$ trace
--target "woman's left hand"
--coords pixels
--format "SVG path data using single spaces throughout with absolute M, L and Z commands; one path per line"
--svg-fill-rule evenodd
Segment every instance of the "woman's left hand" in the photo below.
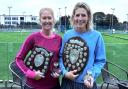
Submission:
M 51 74 L 53 78 L 58 78 L 60 74 L 55 72 L 54 72 Z
M 93 86 L 94 80 L 92 76 L 89 76 L 88 78 L 84 80 L 84 84 L 89 88 L 92 88 Z

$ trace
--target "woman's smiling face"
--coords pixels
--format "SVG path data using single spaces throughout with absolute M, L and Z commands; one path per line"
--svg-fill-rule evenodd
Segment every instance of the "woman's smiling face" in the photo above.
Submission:
M 86 26 L 88 21 L 88 16 L 87 11 L 83 8 L 79 8 L 75 10 L 75 14 L 74 14 L 72 19 L 74 27 L 76 30 L 86 30 Z
M 40 16 L 40 22 L 42 26 L 42 29 L 47 30 L 51 30 L 54 24 L 54 17 L 51 11 L 49 10 L 46 10 L 42 11 L 42 12 Z

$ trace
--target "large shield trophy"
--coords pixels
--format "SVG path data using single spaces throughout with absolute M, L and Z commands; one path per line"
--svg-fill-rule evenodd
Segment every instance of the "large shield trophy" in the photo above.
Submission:
M 49 51 L 44 48 L 36 46 L 35 46 L 28 57 L 26 58 L 25 63 L 28 68 L 34 71 L 38 71 L 42 72 L 42 76 L 45 77 L 45 75 L 48 69 L 50 63 L 50 59 L 53 55 L 53 53 Z
M 86 42 L 81 38 L 79 37 L 73 37 L 71 38 L 65 43 L 63 53 L 62 55 L 63 59 L 64 65 L 67 71 L 77 70 L 77 73 L 75 74 L 79 74 L 83 69 L 86 65 L 88 60 L 89 49 Z

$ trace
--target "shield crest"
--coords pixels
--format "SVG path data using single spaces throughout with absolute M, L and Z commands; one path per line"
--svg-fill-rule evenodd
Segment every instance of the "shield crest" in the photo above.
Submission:
M 71 38 L 65 43 L 64 48 L 62 55 L 63 60 L 65 68 L 69 71 L 73 70 L 77 70 L 77 74 L 79 74 L 83 69 L 86 65 L 88 60 L 89 50 L 89 46 L 88 48 L 86 41 L 79 37 L 73 37 Z
M 25 65 L 30 69 L 35 71 L 39 71 L 42 72 L 43 75 L 41 76 L 45 76 L 45 75 L 48 69 L 50 62 L 51 57 L 52 59 L 53 53 L 49 51 L 44 48 L 37 46 L 35 46 L 32 50 L 30 54 L 26 59 L 25 61 Z

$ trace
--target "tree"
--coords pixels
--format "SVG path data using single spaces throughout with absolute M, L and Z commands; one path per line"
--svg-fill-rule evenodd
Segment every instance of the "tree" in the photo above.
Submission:
M 99 26 L 103 26 L 104 25 L 104 21 L 105 15 L 103 12 L 97 12 L 93 14 L 93 23 Z
M 65 28 L 66 25 L 66 29 L 69 29 L 70 27 L 70 16 L 62 16 L 61 18 L 60 16 L 59 23 L 61 23 L 61 26 L 62 24 Z
M 111 28 L 112 22 L 112 15 L 113 17 L 113 26 L 118 23 L 118 20 L 116 16 L 112 14 L 107 14 L 107 15 L 102 12 L 97 12 L 93 14 L 93 21 L 96 25 L 101 26 L 110 26 Z

